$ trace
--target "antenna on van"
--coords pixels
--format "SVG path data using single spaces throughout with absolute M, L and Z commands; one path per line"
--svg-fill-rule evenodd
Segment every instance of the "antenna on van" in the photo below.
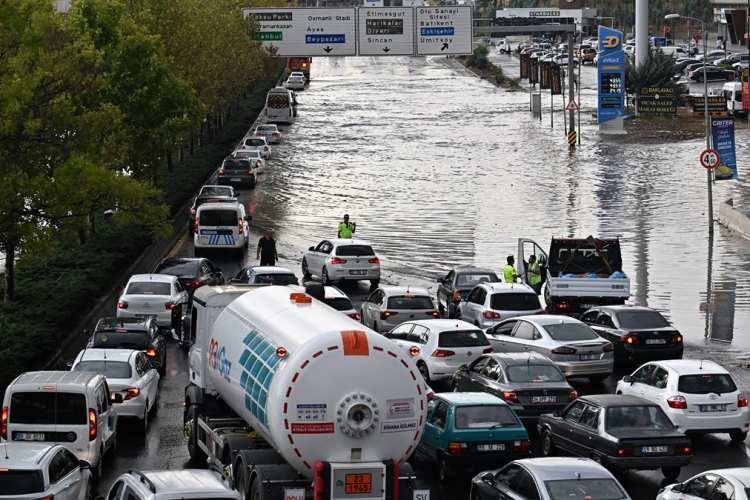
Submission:
M 701 359 L 700 362 L 699 366 L 699 370 L 702 370 L 703 369 L 702 364 L 703 366 L 703 359 Z
M 7 451 L 7 442 L 5 443 L 3 443 L 4 453 L 4 458 L 7 460 L 9 460 L 9 457 Z

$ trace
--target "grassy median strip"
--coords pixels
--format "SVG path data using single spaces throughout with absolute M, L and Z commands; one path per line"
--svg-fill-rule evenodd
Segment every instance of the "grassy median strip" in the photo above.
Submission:
M 488 59 L 489 49 L 484 46 L 478 46 L 474 50 L 471 56 L 460 56 L 455 59 L 471 70 L 480 77 L 492 83 L 497 86 L 511 91 L 522 90 L 518 80 L 505 75 L 502 68 L 491 63 Z

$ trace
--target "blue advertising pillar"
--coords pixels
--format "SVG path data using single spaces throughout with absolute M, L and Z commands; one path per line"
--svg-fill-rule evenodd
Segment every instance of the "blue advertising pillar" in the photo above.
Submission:
M 599 49 L 599 55 L 597 71 L 598 77 L 598 101 L 597 116 L 600 134 L 625 134 L 623 120 L 625 105 L 625 57 L 623 47 L 623 33 L 619 31 L 600 25 L 598 29 Z

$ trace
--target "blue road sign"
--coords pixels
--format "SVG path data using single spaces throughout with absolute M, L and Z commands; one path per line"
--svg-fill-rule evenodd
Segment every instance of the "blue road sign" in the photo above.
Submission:
M 342 44 L 346 42 L 345 34 L 311 34 L 305 36 L 305 43 L 310 44 Z
M 625 65 L 625 57 L 623 47 L 623 36 L 622 32 L 600 25 L 598 33 L 599 44 L 598 69 L 598 105 L 597 114 L 598 122 L 601 123 L 621 117 L 624 113 L 625 81 L 624 69 Z

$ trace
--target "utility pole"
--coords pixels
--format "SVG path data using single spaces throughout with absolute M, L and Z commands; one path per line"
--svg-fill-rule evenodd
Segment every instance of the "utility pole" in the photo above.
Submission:
M 575 40 L 575 33 L 569 33 L 567 38 L 568 42 L 568 79 L 569 99 L 572 101 L 574 97 L 573 89 L 575 84 L 574 60 L 573 53 L 574 55 L 573 47 Z M 568 129 L 569 145 L 570 149 L 575 149 L 577 140 L 575 138 L 576 131 L 575 118 L 575 110 L 571 107 L 568 106 L 569 110 Z M 570 141 L 570 136 L 573 136 L 574 140 Z
M 635 35 L 636 47 L 635 51 L 636 61 L 636 66 L 640 67 L 645 64 L 649 56 L 649 23 L 648 0 L 636 0 L 635 6 L 636 6 L 635 18 L 636 23 L 635 28 Z

